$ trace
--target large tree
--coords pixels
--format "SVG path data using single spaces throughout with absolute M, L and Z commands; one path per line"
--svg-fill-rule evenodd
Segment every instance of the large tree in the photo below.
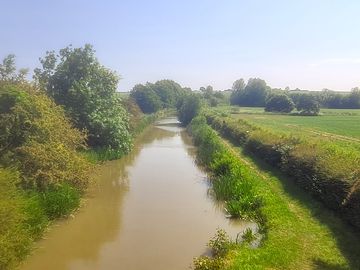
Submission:
M 272 95 L 266 102 L 265 111 L 270 112 L 281 112 L 288 113 L 292 111 L 295 107 L 295 106 L 293 102 L 287 95 L 283 94 L 274 94 L 276 95 Z
M 144 113 L 153 113 L 161 109 L 162 107 L 162 102 L 160 98 L 157 94 L 153 89 L 151 84 L 147 83 L 146 85 L 138 84 L 134 86 L 131 92 L 131 96 L 136 102 L 140 108 Z
M 309 94 L 304 94 L 300 96 L 298 101 L 296 105 L 297 110 L 300 111 L 301 114 L 308 115 L 318 115 L 318 114 L 320 111 L 320 105 L 316 98 Z
M 37 84 L 47 92 L 54 100 L 58 104 L 63 106 L 71 117 L 75 125 L 80 129 L 84 129 L 88 131 L 88 140 L 89 144 L 95 147 L 107 148 L 120 153 L 129 151 L 131 144 L 131 138 L 128 129 L 128 116 L 121 103 L 120 98 L 116 93 L 119 76 L 112 71 L 100 64 L 91 45 L 87 44 L 84 47 L 74 48 L 70 46 L 60 50 L 58 56 L 54 51 L 48 52 L 45 57 L 40 60 L 43 68 L 38 68 L 34 71 Z
M 245 106 L 257 107 L 261 107 L 265 106 L 265 102 L 267 97 L 270 90 L 265 81 L 261 79 L 257 78 L 250 78 L 245 87 L 243 79 L 235 81 L 233 85 L 233 91 L 230 100 L 231 104 Z

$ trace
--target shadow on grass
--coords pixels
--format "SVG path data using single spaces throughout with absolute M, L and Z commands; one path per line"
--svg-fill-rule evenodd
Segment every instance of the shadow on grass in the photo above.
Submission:
M 237 147 L 242 155 L 248 157 L 257 168 L 267 173 L 271 177 L 279 179 L 283 189 L 292 198 L 308 209 L 313 217 L 317 219 L 320 223 L 328 228 L 332 232 L 332 237 L 336 240 L 338 248 L 339 248 L 346 259 L 351 269 L 360 270 L 360 233 L 356 231 L 353 227 L 344 222 L 335 212 L 329 209 L 321 202 L 312 197 L 301 188 L 290 178 L 283 173 L 277 168 L 272 166 L 254 155 L 245 150 L 237 143 L 231 140 L 227 140 L 232 144 Z M 349 268 L 344 268 L 344 266 L 331 264 L 318 259 L 313 259 L 314 269 L 321 270 L 344 270 Z
M 321 260 L 314 260 L 314 269 L 319 270 L 348 270 L 348 268 L 342 266 L 331 264 L 327 262 L 325 262 Z M 355 269 L 360 269 L 359 267 L 357 268 L 352 268 Z

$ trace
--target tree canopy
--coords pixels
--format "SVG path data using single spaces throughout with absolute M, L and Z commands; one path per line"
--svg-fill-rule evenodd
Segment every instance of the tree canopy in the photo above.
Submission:
M 283 94 L 274 94 L 276 95 L 272 95 L 266 102 L 265 111 L 270 112 L 279 112 L 288 113 L 292 111 L 295 107 L 295 105 L 293 101 L 287 95 Z
M 298 102 L 296 103 L 296 107 L 298 111 L 300 111 L 301 114 L 308 115 L 317 115 L 320 111 L 320 105 L 318 101 L 313 97 L 312 96 L 307 94 L 304 94 L 300 96 Z
M 261 107 L 265 106 L 265 102 L 267 97 L 270 90 L 265 81 L 261 79 L 257 78 L 250 78 L 245 87 L 243 79 L 238 80 L 234 82 L 233 87 L 233 91 L 231 95 L 230 100 L 231 104 L 235 105 L 248 106 Z
M 136 102 L 144 113 L 153 113 L 161 109 L 168 108 L 174 108 L 188 90 L 184 89 L 177 83 L 171 80 L 161 80 L 154 83 L 139 84 L 135 85 L 131 92 L 131 96 Z
M 88 134 L 88 142 L 91 146 L 111 149 L 120 153 L 129 152 L 131 145 L 131 138 L 128 128 L 128 115 L 122 106 L 120 98 L 116 93 L 119 77 L 116 73 L 101 65 L 95 56 L 95 52 L 92 46 L 87 44 L 83 47 L 78 48 L 74 48 L 70 46 L 60 50 L 57 56 L 54 51 L 48 52 L 45 57 L 40 60 L 42 68 L 35 69 L 35 78 L 39 87 L 45 89 L 48 95 L 52 97 L 57 104 L 62 105 L 70 116 L 77 128 L 87 130 Z

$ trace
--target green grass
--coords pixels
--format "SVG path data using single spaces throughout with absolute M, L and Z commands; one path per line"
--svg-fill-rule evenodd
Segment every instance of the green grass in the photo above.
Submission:
M 223 106 L 215 109 L 217 112 L 221 112 L 230 116 L 236 119 L 243 119 L 253 124 L 270 130 L 274 132 L 288 134 L 316 139 L 325 140 L 339 145 L 345 148 L 360 151 L 360 109 L 322 109 L 320 116 L 306 116 L 283 114 L 269 113 L 265 113 L 263 109 L 264 108 L 252 107 Z
M 341 136 L 349 137 L 349 140 L 358 139 L 360 143 L 360 110 L 328 109 L 322 109 L 321 111 L 322 115 L 311 117 L 307 116 L 291 115 L 284 114 L 264 113 L 263 108 L 239 108 L 239 112 L 235 114 L 232 114 L 232 117 L 241 118 L 262 126 L 285 132 L 308 133 L 312 133 L 316 132 L 321 133 L 328 133 Z M 231 107 L 223 107 L 220 109 L 226 112 L 231 112 Z
M 346 225 L 330 211 L 321 204 L 313 199 L 305 192 L 283 177 L 280 173 L 254 158 L 245 157 L 241 149 L 235 147 L 225 140 L 221 141 L 217 139 L 214 131 L 210 131 L 207 125 L 196 120 L 191 125 L 203 125 L 204 131 L 193 134 L 195 143 L 198 143 L 200 160 L 205 160 L 205 164 L 211 164 L 211 160 L 207 160 L 206 157 L 214 158 L 214 153 L 230 153 L 231 158 L 226 158 L 227 162 L 233 162 L 235 157 L 243 172 L 242 178 L 251 180 L 251 191 L 262 198 L 261 211 L 266 227 L 264 239 L 259 247 L 255 249 L 247 245 L 232 246 L 231 250 L 225 256 L 226 263 L 222 264 L 223 258 L 217 258 L 213 261 L 206 259 L 195 260 L 195 269 L 318 269 L 357 269 L 360 264 L 360 246 L 359 237 Z M 216 167 L 226 171 L 226 166 L 222 166 L 218 163 Z M 230 191 L 225 187 L 225 194 Z M 239 190 L 240 193 L 248 193 Z M 228 184 L 225 180 L 224 185 Z

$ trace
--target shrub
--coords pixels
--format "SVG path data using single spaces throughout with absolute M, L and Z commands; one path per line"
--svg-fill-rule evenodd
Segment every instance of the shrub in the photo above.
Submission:
M 61 107 L 58 106 L 45 95 L 36 91 L 28 85 L 6 84 L 0 84 L 0 103 L 8 102 L 9 106 L 3 110 L 0 116 L 0 126 L 2 126 L 0 133 L 0 146 L 1 160 L 2 164 L 9 165 L 15 163 L 19 168 L 22 174 L 23 184 L 28 187 L 37 187 L 44 190 L 47 186 L 65 181 L 71 183 L 79 188 L 85 188 L 89 179 L 89 165 L 85 158 L 78 154 L 78 150 L 85 149 L 85 135 L 79 131 L 73 128 Z

